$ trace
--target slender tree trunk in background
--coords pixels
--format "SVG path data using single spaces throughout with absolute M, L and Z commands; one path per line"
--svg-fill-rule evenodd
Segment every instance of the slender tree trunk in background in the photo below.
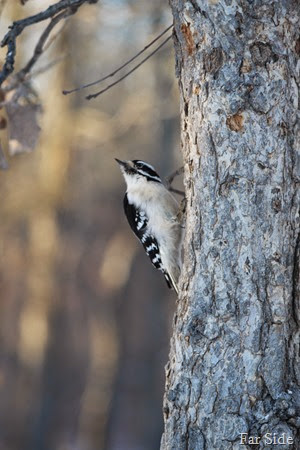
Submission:
M 262 437 L 258 448 L 273 448 L 267 440 L 284 436 L 285 446 L 276 444 L 274 448 L 300 449 L 299 264 L 299 153 L 297 158 L 296 146 L 299 142 L 299 122 L 297 118 L 299 75 L 299 5 L 297 1 L 227 0 L 195 1 L 170 0 L 174 17 L 176 58 L 181 98 L 182 138 L 187 200 L 187 216 L 185 246 L 185 263 L 166 376 L 166 391 L 164 403 L 165 427 L 161 449 L 227 449 L 251 448 L 250 436 Z M 248 442 L 241 446 L 241 433 L 249 433 Z

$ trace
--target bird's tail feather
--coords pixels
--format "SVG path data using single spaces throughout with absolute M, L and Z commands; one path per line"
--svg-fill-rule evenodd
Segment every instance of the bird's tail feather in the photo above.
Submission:
M 169 287 L 169 288 L 173 288 L 177 294 L 178 296 L 178 287 L 177 283 L 172 275 L 172 274 L 165 272 L 165 278 Z

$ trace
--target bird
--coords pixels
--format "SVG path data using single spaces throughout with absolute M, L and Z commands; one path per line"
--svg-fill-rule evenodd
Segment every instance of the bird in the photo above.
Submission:
M 115 158 L 119 165 L 127 186 L 127 189 L 123 201 L 124 211 L 130 226 L 133 231 L 142 244 L 154 267 L 162 272 L 169 288 L 173 288 L 178 296 L 178 281 L 181 269 L 181 254 L 182 232 L 183 227 L 179 218 L 179 205 L 177 201 L 171 193 L 164 185 L 160 177 L 152 165 L 141 160 L 135 160 L 123 161 Z

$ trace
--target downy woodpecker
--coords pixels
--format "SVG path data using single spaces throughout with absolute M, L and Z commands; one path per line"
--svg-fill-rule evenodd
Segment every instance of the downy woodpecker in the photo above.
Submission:
M 176 200 L 163 184 L 161 179 L 153 167 L 149 164 L 140 160 L 126 161 L 117 160 L 127 185 L 127 190 L 124 199 L 124 211 L 130 226 L 135 234 L 141 242 L 152 263 L 158 270 L 162 271 L 164 275 L 169 288 L 173 287 L 178 295 L 178 279 L 180 274 L 181 264 L 181 251 L 182 229 L 178 214 L 179 210 L 179 206 Z

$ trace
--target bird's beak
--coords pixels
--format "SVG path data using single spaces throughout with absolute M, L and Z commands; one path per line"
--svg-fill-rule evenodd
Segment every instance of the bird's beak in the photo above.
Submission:
M 129 164 L 125 161 L 120 160 L 116 158 L 115 159 L 120 166 L 126 168 L 128 165 Z
M 127 174 L 134 173 L 135 171 L 134 169 L 131 161 L 123 161 L 116 158 L 115 159 L 118 163 L 120 167 L 121 171 L 123 174 Z

